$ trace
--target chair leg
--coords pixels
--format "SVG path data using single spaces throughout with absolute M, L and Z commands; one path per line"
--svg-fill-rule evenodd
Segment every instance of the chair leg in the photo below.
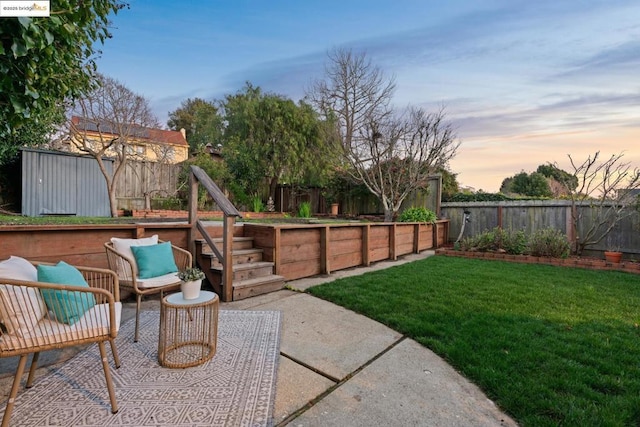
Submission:
M 121 364 L 120 362 L 119 355 L 117 349 L 115 345 L 115 341 L 116 340 L 113 339 L 109 340 L 113 357 L 114 359 L 114 363 L 116 368 L 119 368 Z
M 113 414 L 117 413 L 118 411 L 117 403 L 113 384 L 110 372 L 110 369 L 107 357 L 105 348 L 104 341 L 100 341 L 98 344 L 103 367 L 108 392 Z
M 136 304 L 136 318 L 135 327 L 134 342 L 138 342 L 139 334 L 139 320 L 141 307 L 141 303 L 142 295 L 138 294 L 136 296 L 137 299 Z
M 35 371 L 37 367 L 37 363 L 39 358 L 39 352 L 35 352 L 33 356 L 30 368 L 29 373 L 25 387 L 27 388 L 31 388 L 32 387 L 35 375 Z
M 7 402 L 1 425 L 3 427 L 8 427 L 13 409 L 19 386 L 21 377 L 24 371 L 26 365 L 28 354 L 24 354 L 20 356 L 18 365 L 11 390 L 9 398 Z

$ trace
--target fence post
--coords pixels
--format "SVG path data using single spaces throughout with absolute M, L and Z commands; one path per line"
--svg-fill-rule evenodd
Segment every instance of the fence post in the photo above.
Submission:
M 320 229 L 320 270 L 322 274 L 331 274 L 331 268 L 329 256 L 330 252 L 330 230 L 329 226 L 325 226 Z

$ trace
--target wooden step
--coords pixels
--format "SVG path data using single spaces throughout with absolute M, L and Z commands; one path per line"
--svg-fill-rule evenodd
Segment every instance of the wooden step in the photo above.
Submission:
M 234 237 L 232 243 L 232 250 L 248 249 L 253 248 L 253 237 Z M 203 239 L 196 239 L 196 245 L 201 247 L 203 253 L 213 253 L 207 242 Z M 213 243 L 222 251 L 223 239 L 221 238 L 212 238 Z
M 261 262 L 263 254 L 263 249 L 252 249 L 233 250 L 233 256 L 232 265 L 257 262 Z M 219 259 L 212 253 L 202 253 L 201 256 L 211 258 L 211 265 L 212 267 L 221 265 Z
M 263 294 L 277 291 L 283 289 L 285 285 L 285 280 L 283 276 L 275 275 L 269 275 L 271 276 L 261 277 L 245 280 L 238 281 L 233 283 L 233 301 L 244 299 Z
M 233 282 L 237 281 L 250 279 L 258 277 L 265 277 L 273 274 L 273 270 L 274 264 L 271 262 L 266 262 L 262 261 L 260 262 L 246 263 L 233 265 Z M 223 267 L 219 264 L 211 267 L 211 271 L 215 274 L 223 275 L 222 274 Z

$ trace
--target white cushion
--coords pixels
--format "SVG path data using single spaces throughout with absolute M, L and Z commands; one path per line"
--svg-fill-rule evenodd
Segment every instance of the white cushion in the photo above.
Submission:
M 20 257 L 12 256 L 8 259 L 0 262 L 0 278 L 7 278 L 15 280 L 37 281 L 37 268 L 27 260 Z
M 177 273 L 169 273 L 164 275 L 151 278 L 145 279 L 136 278 L 136 283 L 139 288 L 152 288 L 157 287 L 164 286 L 176 283 L 180 283 L 181 281 L 177 275 Z
M 34 328 L 25 329 L 21 335 L 15 334 L 5 334 L 0 337 L 0 349 L 5 350 L 17 350 L 36 346 L 67 342 L 73 340 L 110 335 L 110 327 L 109 304 L 99 304 L 94 306 L 83 315 L 77 322 L 72 325 L 61 323 L 47 318 L 41 320 Z M 122 305 L 121 302 L 115 302 L 114 306 L 115 310 L 115 322 L 116 330 L 119 330 L 121 318 Z
M 114 250 L 132 262 L 132 264 L 137 266 L 134 255 L 130 248 L 132 246 L 146 246 L 158 244 L 158 235 L 154 235 L 148 238 L 132 239 L 116 238 L 114 237 L 110 239 L 113 244 Z M 117 269 L 117 273 L 119 277 L 126 277 L 128 276 L 122 264 L 118 262 Z
M 22 330 L 34 327 L 44 316 L 46 312 L 46 307 L 41 294 L 38 289 L 24 286 L 4 285 L 0 284 L 0 322 L 4 325 L 7 333 L 20 335 Z M 12 256 L 7 260 L 0 262 L 0 283 L 2 278 L 6 278 L 14 280 L 20 280 L 37 282 L 37 269 L 28 261 L 19 257 Z

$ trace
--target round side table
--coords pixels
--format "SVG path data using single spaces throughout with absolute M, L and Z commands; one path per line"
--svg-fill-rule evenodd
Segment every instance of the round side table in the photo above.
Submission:
M 198 298 L 185 300 L 180 292 L 171 294 L 161 299 L 159 340 L 158 347 L 158 361 L 161 366 L 172 368 L 185 368 L 202 364 L 211 359 L 216 352 L 219 299 L 215 293 L 207 291 L 201 291 Z

